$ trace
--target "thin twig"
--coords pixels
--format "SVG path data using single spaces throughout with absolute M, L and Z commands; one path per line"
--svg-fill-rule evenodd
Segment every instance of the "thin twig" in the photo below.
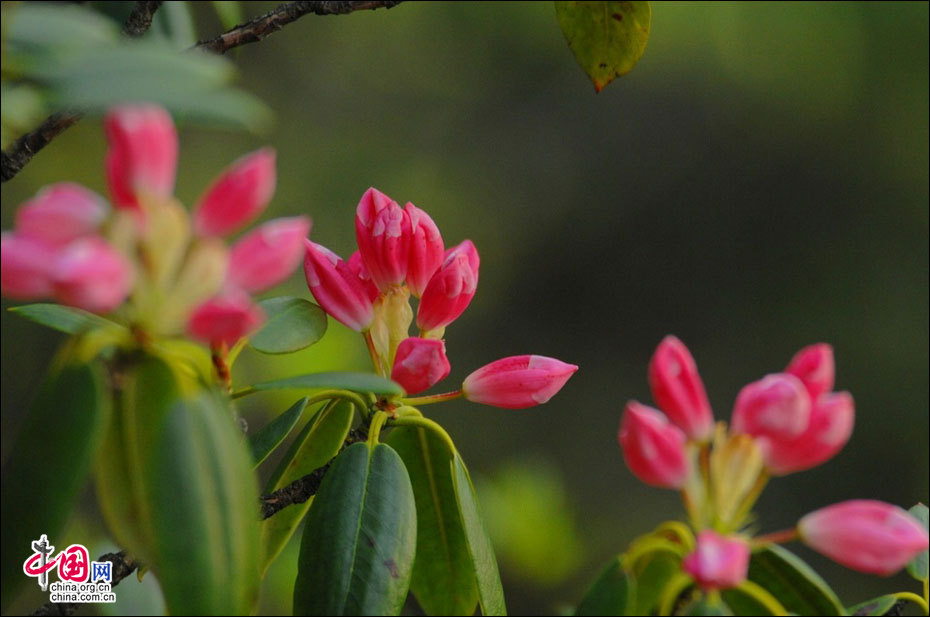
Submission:
M 284 26 L 308 14 L 325 15 L 340 15 L 362 10 L 372 10 L 380 8 L 391 8 L 397 5 L 400 1 L 371 0 L 367 1 L 299 1 L 283 3 L 271 11 L 236 27 L 212 39 L 198 42 L 195 47 L 208 50 L 221 55 L 230 49 L 246 44 L 260 41 L 269 35 L 279 30 Z
M 16 176 L 33 157 L 59 135 L 80 120 L 84 114 L 80 110 L 70 109 L 52 114 L 34 130 L 21 136 L 8 148 L 0 153 L 0 182 L 5 182 Z M 123 27 L 123 33 L 129 37 L 138 38 L 150 28 L 154 14 L 163 2 L 160 1 L 137 1 Z
M 138 568 L 140 564 L 131 556 L 124 551 L 116 553 L 110 553 L 102 555 L 97 561 L 108 561 L 113 564 L 112 573 L 111 587 L 115 587 L 122 580 L 127 577 Z M 47 602 L 31 614 L 36 616 L 69 615 L 73 615 L 80 605 L 75 603 L 57 603 Z
M 222 54 L 235 47 L 259 41 L 275 31 L 307 14 L 328 15 L 345 14 L 361 10 L 373 10 L 379 8 L 392 8 L 403 0 L 366 0 L 362 1 L 311 1 L 283 3 L 268 13 L 237 26 L 213 39 L 199 42 L 194 47 Z M 83 117 L 83 113 L 75 110 L 65 110 L 51 115 L 36 129 L 20 137 L 8 148 L 0 153 L 0 182 L 5 182 L 15 177 L 35 155 L 61 133 Z M 163 2 L 139 1 L 122 29 L 128 36 L 139 37 L 150 27 L 153 14 Z

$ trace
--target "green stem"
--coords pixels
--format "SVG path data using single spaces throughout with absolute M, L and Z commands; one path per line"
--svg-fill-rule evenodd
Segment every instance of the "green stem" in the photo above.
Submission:
M 376 411 L 369 427 L 369 432 L 367 442 L 370 448 L 374 448 L 379 439 L 381 430 L 388 418 L 388 414 L 382 411 Z
M 796 528 L 792 528 L 790 529 L 784 530 L 763 535 L 752 538 L 751 545 L 754 548 L 760 548 L 770 544 L 779 544 L 789 542 L 798 539 L 798 532 Z
M 655 531 L 656 534 L 669 533 L 677 537 L 686 551 L 689 552 L 693 550 L 695 546 L 695 538 L 689 527 L 685 524 L 679 521 L 666 521 L 658 526 Z
M 897 592 L 890 595 L 899 600 L 911 602 L 919 606 L 925 615 L 930 615 L 930 607 L 926 601 L 920 596 L 915 593 L 909 592 Z
M 309 399 L 309 403 L 319 402 L 320 400 L 340 398 L 352 402 L 357 408 L 360 413 L 364 414 L 369 406 L 359 394 L 348 390 L 336 389 L 320 391 Z M 247 386 L 239 390 L 232 392 L 230 396 L 233 399 L 237 399 L 262 391 L 257 389 L 253 386 Z
M 693 583 L 691 576 L 683 572 L 679 572 L 674 576 L 665 584 L 660 595 L 658 615 L 670 615 L 675 605 L 677 599 L 683 591 Z
M 770 477 L 767 470 L 763 470 L 757 478 L 755 483 L 751 489 L 747 494 L 732 520 L 727 522 L 734 530 L 739 529 L 742 523 L 753 507 L 767 484 Z
M 757 584 L 748 580 L 744 580 L 737 588 L 763 606 L 768 610 L 770 614 L 779 616 L 788 615 L 788 611 L 769 591 Z
M 365 341 L 375 372 L 381 376 L 386 376 L 380 357 L 376 349 L 369 329 L 361 334 Z
M 453 441 L 446 431 L 437 423 L 425 417 L 405 416 L 392 420 L 390 423 L 391 426 L 413 426 L 433 431 L 438 436 L 443 439 L 452 454 L 456 454 L 456 449 Z
M 396 408 L 394 412 L 398 418 L 403 417 L 423 417 L 421 412 L 414 407 L 403 405 Z
M 419 397 L 415 397 L 400 399 L 400 403 L 411 406 L 424 405 L 438 403 L 456 399 L 463 396 L 463 390 L 457 390 L 455 391 Z
M 626 569 L 632 569 L 638 560 L 651 553 L 660 552 L 664 552 L 669 553 L 678 558 L 682 558 L 685 552 L 682 546 L 664 538 L 656 537 L 648 537 L 637 543 L 626 553 L 624 557 Z

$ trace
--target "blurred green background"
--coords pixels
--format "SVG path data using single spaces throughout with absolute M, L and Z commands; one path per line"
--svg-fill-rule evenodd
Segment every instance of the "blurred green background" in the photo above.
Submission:
M 596 95 L 565 44 L 550 3 L 408 3 L 392 9 L 326 18 L 309 16 L 260 43 L 232 52 L 243 88 L 260 96 L 276 114 L 275 128 L 265 135 L 202 129 L 180 120 L 181 149 L 177 196 L 190 205 L 220 168 L 244 152 L 268 143 L 278 150 L 279 187 L 266 218 L 307 212 L 315 219 L 311 238 L 347 256 L 354 245 L 353 207 L 369 185 L 428 210 L 450 244 L 470 237 L 483 257 L 479 291 L 467 312 L 446 331 L 454 385 L 479 365 L 506 355 L 534 353 L 558 357 L 582 367 L 558 397 L 545 406 L 515 413 L 458 402 L 424 409 L 447 428 L 472 468 L 498 551 L 510 613 L 556 613 L 575 603 L 604 562 L 663 519 L 684 516 L 676 493 L 644 487 L 625 469 L 615 437 L 623 405 L 630 397 L 651 402 L 645 368 L 654 347 L 669 332 L 682 338 L 696 357 L 718 419 L 727 419 L 740 386 L 783 367 L 798 348 L 822 340 L 835 345 L 838 389 L 851 390 L 857 402 L 857 428 L 845 451 L 823 467 L 773 481 L 757 507 L 759 529 L 771 531 L 790 525 L 806 511 L 840 500 L 867 496 L 909 506 L 928 497 L 928 3 L 654 3 L 651 39 L 637 68 Z M 2 190 L 2 224 L 10 228 L 15 206 L 50 181 L 77 180 L 105 194 L 102 161 L 105 146 L 99 120 L 87 119 L 60 137 Z M 60 336 L 2 311 L 2 446 L 5 457 Z M 335 367 L 365 367 L 365 350 L 358 337 L 333 321 L 324 342 L 294 356 L 267 358 L 248 351 L 237 366 L 237 382 Z M 795 546 L 851 604 L 885 592 L 915 587 L 906 574 L 888 581 L 855 574 Z M 289 550 L 271 572 L 262 611 L 289 611 L 296 550 Z M 89 489 L 68 536 L 106 549 Z M 291 403 L 293 397 L 264 395 L 244 403 L 243 412 L 255 428 Z M 118 588 L 119 610 L 158 611 L 144 587 L 129 581 Z M 208 7 L 196 7 L 198 34 L 204 39 L 222 29 Z M 267 11 L 274 3 L 244 3 L 247 16 Z M 299 273 L 285 291 L 308 295 Z

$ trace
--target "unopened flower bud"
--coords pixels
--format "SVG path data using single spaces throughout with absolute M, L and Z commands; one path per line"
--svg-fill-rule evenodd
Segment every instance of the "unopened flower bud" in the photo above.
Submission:
M 188 333 L 193 337 L 212 345 L 223 343 L 230 346 L 259 327 L 264 319 L 264 313 L 245 292 L 234 290 L 228 290 L 223 293 L 208 300 L 197 307 L 192 314 L 188 322 Z
M 243 156 L 234 162 L 216 179 L 196 206 L 193 213 L 195 231 L 200 235 L 211 236 L 224 235 L 235 231 L 255 219 L 265 208 L 274 194 L 276 182 L 275 159 L 275 151 L 270 148 L 264 148 Z
M 430 279 L 442 264 L 444 257 L 444 243 L 438 227 L 427 213 L 408 202 L 404 207 L 409 216 L 411 227 L 410 253 L 406 279 L 407 286 L 415 297 L 421 297 Z
M 423 332 L 445 327 L 459 317 L 474 297 L 477 287 L 480 260 L 476 249 L 470 240 L 466 240 L 456 246 L 446 251 L 442 266 L 431 278 L 422 295 L 417 314 L 417 325 Z
M 231 250 L 229 267 L 227 278 L 229 283 L 246 291 L 254 293 L 263 291 L 283 281 L 290 275 L 300 262 L 305 249 L 303 242 L 310 230 L 310 220 L 304 216 L 277 219 L 267 222 L 237 241 Z
M 545 403 L 561 389 L 578 367 L 552 358 L 535 355 L 522 355 L 500 359 L 474 371 L 464 380 L 462 388 L 465 398 L 470 401 L 502 408 L 520 409 Z
M 374 316 L 372 303 L 358 275 L 337 255 L 325 247 L 305 239 L 305 254 L 304 267 L 307 284 L 314 297 L 322 308 L 335 319 L 352 329 L 361 332 L 370 329 Z
M 829 344 L 821 343 L 802 348 L 793 358 L 784 372 L 799 378 L 806 388 L 812 401 L 816 401 L 821 395 L 830 392 L 834 388 L 835 370 L 833 350 Z
M 4 232 L 0 238 L 0 287 L 4 296 L 19 300 L 34 300 L 48 297 L 51 293 L 51 271 L 55 250 L 40 241 L 14 233 Z
M 642 481 L 651 485 L 666 488 L 681 488 L 686 480 L 689 468 L 685 447 L 686 437 L 683 431 L 672 423 L 659 411 L 635 401 L 629 401 L 625 408 L 618 435 L 618 441 L 622 449 L 625 462 L 633 474 Z
M 124 256 L 99 237 L 90 237 L 74 241 L 55 259 L 52 271 L 52 289 L 54 298 L 62 303 L 98 313 L 107 313 L 118 307 L 131 291 L 134 277 L 132 267 Z
M 373 188 L 368 188 L 358 204 L 355 222 L 357 242 L 362 259 L 373 281 L 380 291 L 385 292 L 403 283 L 406 277 L 410 254 L 411 222 L 409 214 L 388 196 Z
M 811 401 L 806 389 L 797 377 L 783 373 L 769 375 L 758 381 L 748 384 L 740 391 L 735 402 L 731 425 L 733 432 L 782 439 L 796 438 L 806 430 L 810 421 Z
M 410 337 L 403 340 L 398 346 L 392 370 L 391 379 L 401 385 L 408 394 L 416 394 L 428 389 L 446 377 L 450 371 L 450 364 L 445 353 L 445 345 L 443 341 L 439 340 Z
M 53 246 L 62 246 L 78 238 L 95 233 L 106 218 L 108 211 L 108 206 L 102 197 L 78 184 L 63 182 L 45 187 L 32 199 L 20 206 L 16 215 L 16 229 L 17 233 L 46 243 Z
M 711 530 L 704 530 L 697 535 L 696 549 L 682 560 L 682 569 L 693 577 L 703 589 L 728 589 L 736 587 L 746 580 L 747 576 L 750 556 L 750 547 L 744 539 L 731 536 L 723 536 Z
M 648 371 L 649 381 L 656 404 L 671 420 L 682 429 L 689 438 L 697 440 L 707 440 L 713 431 L 713 416 L 703 383 L 697 369 L 695 361 L 686 347 L 679 339 L 673 336 L 667 336 L 658 346 L 651 360 Z
M 174 188 L 178 150 L 178 141 L 173 121 L 167 111 L 157 105 L 127 105 L 112 109 L 103 120 L 109 147 L 105 162 L 108 184 L 114 205 L 123 208 L 140 209 L 137 196 L 140 192 L 159 197 L 167 197 L 172 195 Z

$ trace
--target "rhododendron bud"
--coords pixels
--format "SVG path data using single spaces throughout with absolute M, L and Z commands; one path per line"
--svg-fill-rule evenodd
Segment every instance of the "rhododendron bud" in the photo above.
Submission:
M 197 307 L 193 312 L 188 322 L 188 333 L 195 338 L 214 345 L 223 343 L 230 346 L 259 327 L 264 319 L 264 313 L 245 292 L 233 290 L 211 298 Z
M 369 298 L 373 302 L 380 296 L 380 292 L 373 282 L 363 262 L 359 251 L 355 251 L 350 257 L 347 263 L 351 271 L 361 280 Z
M 816 401 L 822 394 L 832 391 L 834 385 L 835 373 L 833 350 L 829 344 L 821 343 L 802 348 L 791 360 L 785 372 L 799 378 L 806 388 L 812 401 Z
M 462 391 L 467 400 L 492 406 L 513 409 L 525 408 L 545 403 L 561 389 L 578 367 L 552 358 L 535 355 L 522 355 L 500 359 L 474 371 L 463 382 Z
M 231 251 L 227 278 L 227 282 L 248 292 L 260 292 L 286 279 L 299 264 L 304 251 L 304 240 L 309 232 L 311 224 L 307 217 L 300 216 L 272 220 L 252 231 L 236 242 Z
M 836 455 L 848 441 L 853 431 L 854 419 L 854 402 L 852 396 L 847 392 L 823 394 L 812 407 L 809 424 L 806 430 L 799 436 L 793 439 L 780 439 L 764 436 L 756 437 L 768 470 L 775 475 L 782 475 L 808 469 L 821 464 Z
M 408 202 L 404 207 L 410 218 L 411 229 L 410 253 L 406 279 L 407 286 L 415 297 L 421 297 L 430 279 L 442 264 L 444 257 L 444 243 L 438 228 L 432 219 L 427 213 Z
M 843 565 L 862 572 L 886 576 L 893 574 L 906 565 L 915 555 L 928 548 L 928 532 L 916 519 L 899 507 L 883 502 L 871 500 L 851 500 L 826 507 L 806 515 L 799 521 L 798 530 L 801 540 L 810 547 Z
M 410 337 L 403 340 L 398 346 L 391 375 L 391 379 L 401 385 L 408 394 L 416 394 L 431 387 L 446 377 L 450 371 L 450 364 L 445 353 L 445 345 L 443 341 L 439 340 Z
M 62 182 L 45 187 L 32 199 L 22 205 L 18 210 L 16 216 L 16 233 L 56 246 L 64 245 L 77 238 L 95 233 L 107 216 L 108 206 L 101 196 L 77 184 Z
M 373 188 L 369 188 L 362 197 L 358 205 L 355 222 L 357 243 L 364 263 L 375 285 L 383 292 L 403 283 L 407 274 L 410 249 L 411 231 L 410 215 L 386 195 Z
M 625 462 L 632 473 L 645 483 L 664 488 L 681 488 L 685 481 L 688 473 L 688 462 L 685 449 L 686 436 L 682 430 L 673 424 L 659 411 L 635 401 L 629 401 L 625 408 L 618 435 L 618 441 L 622 449 Z
M 695 361 L 686 347 L 679 339 L 673 336 L 667 336 L 658 346 L 650 362 L 648 374 L 653 396 L 658 407 L 692 439 L 703 440 L 709 438 L 713 430 L 713 416 L 703 383 L 698 373 Z
M 727 589 L 736 587 L 746 580 L 750 556 L 750 547 L 744 539 L 731 536 L 723 536 L 711 530 L 704 530 L 697 535 L 696 549 L 682 560 L 682 569 L 693 577 L 703 589 Z
M 195 208 L 193 216 L 195 231 L 201 235 L 224 235 L 235 231 L 255 219 L 265 208 L 274 194 L 276 182 L 275 159 L 275 151 L 270 148 L 264 148 L 243 156 L 227 167 L 208 189 Z
M 758 381 L 746 385 L 740 392 L 737 397 L 732 418 L 731 426 L 734 433 L 746 433 L 756 436 L 765 436 L 778 439 L 792 439 L 802 434 L 808 427 L 811 411 L 811 400 L 801 381 L 793 375 L 780 373 L 769 375 Z
M 4 296 L 20 300 L 33 300 L 48 297 L 51 293 L 51 277 L 50 270 L 55 253 L 52 248 L 41 242 L 18 234 L 4 232 L 0 238 L 0 287 Z
M 103 120 L 109 147 L 105 162 L 108 184 L 114 205 L 126 208 L 140 208 L 137 195 L 140 191 L 160 198 L 170 196 L 174 189 L 178 149 L 177 135 L 170 115 L 163 108 L 153 105 L 128 105 L 112 109 Z
M 328 314 L 351 329 L 361 332 L 366 330 L 371 326 L 374 316 L 372 303 L 364 287 L 363 282 L 358 276 L 345 262 L 334 253 L 321 245 L 305 240 L 305 254 L 304 267 L 307 284 L 315 299 Z
M 56 259 L 52 268 L 52 285 L 53 295 L 59 302 L 94 312 L 105 313 L 117 308 L 130 292 L 133 281 L 133 270 L 126 258 L 99 237 L 90 237 L 72 242 Z
M 429 281 L 420 301 L 417 316 L 417 325 L 421 330 L 428 331 L 444 327 L 459 317 L 469 304 L 477 289 L 479 265 L 480 261 L 477 251 L 470 240 L 466 240 L 456 246 L 446 251 L 444 261 L 440 268 Z

